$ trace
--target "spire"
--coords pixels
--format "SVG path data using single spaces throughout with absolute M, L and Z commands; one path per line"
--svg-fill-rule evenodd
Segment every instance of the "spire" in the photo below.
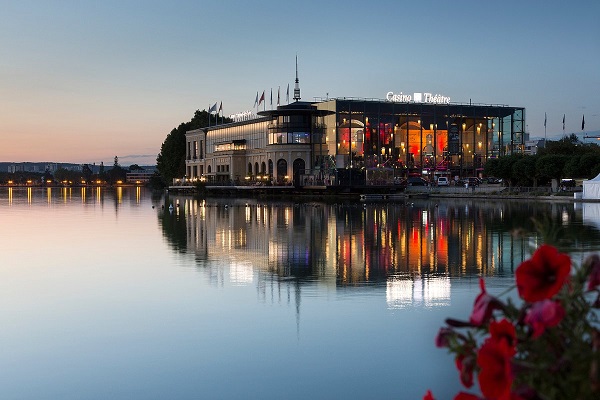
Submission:
M 298 74 L 298 67 L 297 54 L 296 56 L 296 77 L 295 82 L 294 95 L 293 99 L 296 101 L 299 101 L 300 99 L 300 92 Z

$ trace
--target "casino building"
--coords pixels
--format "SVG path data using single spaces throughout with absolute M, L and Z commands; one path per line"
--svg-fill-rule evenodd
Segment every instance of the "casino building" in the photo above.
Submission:
M 391 185 L 401 177 L 418 175 L 430 180 L 440 175 L 451 177 L 480 176 L 486 161 L 499 156 L 524 152 L 526 140 L 525 108 L 494 104 L 467 104 L 451 103 L 448 97 L 430 93 L 396 94 L 389 92 L 384 99 L 332 98 L 301 102 L 297 74 L 293 102 L 268 110 L 261 111 L 231 123 L 207 127 L 186 132 L 186 180 L 200 180 L 215 184 L 264 184 L 306 186 L 357 185 Z

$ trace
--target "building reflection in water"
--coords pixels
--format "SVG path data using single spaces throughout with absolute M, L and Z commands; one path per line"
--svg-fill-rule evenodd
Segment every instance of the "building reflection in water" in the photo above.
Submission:
M 392 276 L 388 278 L 386 289 L 386 300 L 389 308 L 402 308 L 415 305 L 428 307 L 445 306 L 450 305 L 450 278 L 446 276 L 438 277 L 433 276 L 423 280 L 419 275 L 412 277 Z
M 165 207 L 161 217 L 164 233 L 179 250 L 194 252 L 199 265 L 214 261 L 229 266 L 230 280 L 237 284 L 250 284 L 260 274 L 336 287 L 350 287 L 385 282 L 388 303 L 393 307 L 400 307 L 407 302 L 419 302 L 426 306 L 448 304 L 451 279 L 469 275 L 478 276 L 510 276 L 522 260 L 528 257 L 541 240 L 536 232 L 532 218 L 563 226 L 565 237 L 581 228 L 581 212 L 571 203 L 544 203 L 459 200 L 437 201 L 425 200 L 396 204 L 339 204 L 262 202 L 254 200 L 202 200 L 176 196 L 165 199 Z M 167 212 L 169 204 L 175 204 L 173 213 Z

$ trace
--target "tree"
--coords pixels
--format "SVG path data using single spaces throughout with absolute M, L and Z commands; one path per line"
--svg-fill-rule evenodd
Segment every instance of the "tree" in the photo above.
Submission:
M 47 169 L 46 169 L 42 178 L 44 180 L 42 181 L 46 183 L 49 181 L 53 181 L 54 179 L 54 178 L 51 172 Z
M 58 168 L 54 173 L 54 177 L 57 181 L 62 182 L 75 183 L 79 184 L 83 176 L 81 172 L 74 171 L 63 168 Z
M 181 123 L 178 127 L 173 129 L 167 136 L 162 144 L 160 152 L 157 157 L 157 168 L 165 184 L 172 182 L 173 178 L 185 176 L 185 148 L 186 144 L 185 133 L 188 131 L 205 127 L 209 125 L 209 118 L 214 119 L 206 110 L 196 110 L 194 116 L 189 122 Z M 227 123 L 231 122 L 230 118 L 223 118 L 220 122 Z
M 133 164 L 129 167 L 129 171 L 132 172 L 137 170 L 141 170 L 143 171 L 144 169 L 138 165 L 137 164 Z
M 513 171 L 513 165 L 524 156 L 521 154 L 512 154 L 514 155 L 503 156 L 496 159 L 489 160 L 484 167 L 484 173 L 488 176 L 495 176 L 501 178 L 511 186 L 514 184 L 515 178 Z
M 582 156 L 576 155 L 578 156 L 571 156 L 566 162 L 563 171 L 563 175 L 567 177 L 571 177 L 575 178 L 581 176 L 581 160 Z
M 121 167 L 117 164 L 117 165 L 113 166 L 113 168 L 108 171 L 107 175 L 107 179 L 109 183 L 113 184 L 119 181 L 125 181 L 126 177 L 127 171 Z
M 88 164 L 84 164 L 82 168 L 82 173 L 86 181 L 87 182 L 88 182 L 92 179 L 93 173 L 93 172 Z
M 600 168 L 600 154 L 594 153 L 588 153 L 581 156 L 579 162 L 579 168 L 578 173 L 575 177 L 591 179 L 595 177 L 598 173 L 596 170 Z
M 99 171 L 98 176 L 101 180 L 106 180 L 106 175 L 105 168 L 103 162 L 101 162 L 99 167 Z
M 537 156 L 531 155 L 526 155 L 515 162 L 512 166 L 512 172 L 518 184 L 520 184 L 529 186 L 530 182 L 533 182 L 533 186 L 537 188 L 537 181 L 539 177 L 539 172 L 537 171 L 536 164 Z
M 549 154 L 547 155 L 540 156 L 536 162 L 536 167 L 540 176 L 555 180 L 556 180 L 557 186 L 564 174 L 564 169 L 567 162 L 570 156 L 558 154 Z M 555 188 L 554 183 L 552 188 Z

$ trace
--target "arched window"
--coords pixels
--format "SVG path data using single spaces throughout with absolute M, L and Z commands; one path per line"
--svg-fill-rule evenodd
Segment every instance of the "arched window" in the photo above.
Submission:
M 248 168 L 247 173 L 250 177 L 252 174 L 252 164 L 250 163 L 248 163 Z
M 300 186 L 300 176 L 305 173 L 305 161 L 299 158 L 294 160 L 293 165 L 293 177 L 294 185 L 296 186 Z
M 277 162 L 277 182 L 281 184 L 283 184 L 285 181 L 287 174 L 287 161 L 284 159 L 279 159 Z

